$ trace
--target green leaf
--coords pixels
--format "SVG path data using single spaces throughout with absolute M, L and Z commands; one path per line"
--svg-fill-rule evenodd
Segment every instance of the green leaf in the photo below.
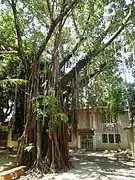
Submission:
M 5 87 L 8 85 L 23 85 L 27 83 L 27 81 L 22 79 L 3 79 L 5 80 L 0 80 L 0 86 Z
M 69 120 L 68 116 L 64 113 L 58 113 L 58 116 L 60 116 L 60 120 L 65 123 L 67 123 Z

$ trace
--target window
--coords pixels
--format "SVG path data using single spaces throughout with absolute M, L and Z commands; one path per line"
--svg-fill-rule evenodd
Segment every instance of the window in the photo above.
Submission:
M 109 134 L 109 143 L 114 143 L 114 134 Z
M 120 134 L 115 134 L 115 141 L 116 143 L 120 143 L 121 141 Z
M 104 143 L 108 143 L 108 141 L 107 134 L 102 134 L 102 142 Z
M 121 138 L 120 134 L 102 134 L 102 143 L 120 143 L 121 142 Z

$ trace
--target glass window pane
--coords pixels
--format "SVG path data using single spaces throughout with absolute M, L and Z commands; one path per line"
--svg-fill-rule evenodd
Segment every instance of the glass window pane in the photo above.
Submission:
M 114 143 L 114 134 L 109 134 L 109 143 Z
M 107 134 L 102 134 L 102 142 L 104 143 L 108 143 Z
M 115 134 L 115 141 L 116 143 L 120 143 L 121 141 L 121 139 L 120 134 Z

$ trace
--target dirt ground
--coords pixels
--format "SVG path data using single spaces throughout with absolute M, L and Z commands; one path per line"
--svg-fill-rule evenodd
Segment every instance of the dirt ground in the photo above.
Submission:
M 10 169 L 14 167 L 14 165 L 15 167 L 17 163 L 16 160 L 17 162 L 16 156 L 16 152 L 11 152 L 7 149 L 4 149 L 0 148 L 0 172 L 2 172 L 2 171 Z
M 31 180 L 29 179 L 38 180 L 134 180 L 135 178 L 135 160 L 131 158 L 130 157 L 127 153 L 123 152 L 118 152 L 120 153 L 114 152 L 110 152 L 106 151 L 102 152 L 86 152 L 88 153 L 82 152 L 77 151 L 75 152 L 71 152 L 71 159 L 73 167 L 69 170 L 65 172 L 53 174 L 42 175 L 38 175 L 34 173 L 30 173 L 26 175 L 21 177 L 20 180 Z

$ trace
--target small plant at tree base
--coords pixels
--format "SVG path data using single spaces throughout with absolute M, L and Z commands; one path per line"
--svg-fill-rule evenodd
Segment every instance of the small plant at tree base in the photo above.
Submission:
M 29 144 L 29 145 L 24 148 L 24 151 L 30 152 L 30 150 L 31 152 L 34 147 L 32 143 Z

